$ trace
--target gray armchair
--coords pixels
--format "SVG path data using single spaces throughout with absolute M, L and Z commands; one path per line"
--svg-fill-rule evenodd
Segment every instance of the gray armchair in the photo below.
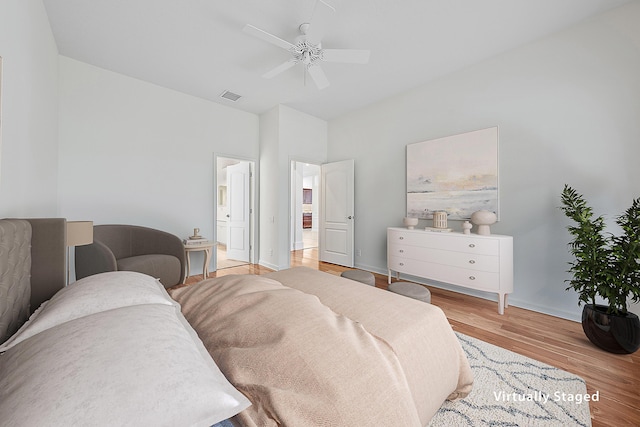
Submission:
M 108 271 L 134 271 L 147 274 L 156 278 L 167 288 L 174 286 L 183 282 L 185 271 L 185 254 L 182 242 L 177 236 L 163 231 L 145 227 L 129 225 L 96 225 L 94 229 L 94 240 L 93 244 L 75 247 L 75 259 L 76 279 Z

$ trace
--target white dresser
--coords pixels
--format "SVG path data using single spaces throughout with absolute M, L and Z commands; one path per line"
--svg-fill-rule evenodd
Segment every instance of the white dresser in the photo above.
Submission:
M 497 293 L 499 297 L 498 311 L 502 315 L 507 304 L 507 294 L 513 292 L 513 240 L 511 236 L 466 234 L 454 232 L 435 232 L 418 229 L 413 230 L 391 227 L 387 231 L 388 245 L 388 279 L 391 284 L 392 271 L 399 277 L 400 273 L 452 284 L 478 290 Z

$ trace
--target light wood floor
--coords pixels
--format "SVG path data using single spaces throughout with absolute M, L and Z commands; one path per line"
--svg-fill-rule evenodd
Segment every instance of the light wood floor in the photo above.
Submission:
M 506 309 L 504 315 L 497 314 L 497 303 L 453 292 L 431 287 L 432 303 L 444 311 L 454 330 L 573 373 L 585 379 L 588 393 L 592 394 L 599 390 L 600 401 L 590 403 L 593 426 L 640 426 L 640 350 L 632 355 L 616 355 L 605 352 L 592 345 L 584 335 L 580 324 L 512 306 Z M 317 261 L 317 249 L 296 251 L 292 253 L 292 266 L 305 266 L 338 275 L 347 268 Z M 219 270 L 208 277 L 217 277 L 229 274 L 264 274 L 272 270 L 256 265 L 244 266 Z M 376 286 L 383 289 L 387 287 L 387 277 L 376 274 Z M 194 283 L 201 280 L 203 276 L 191 276 L 187 283 Z

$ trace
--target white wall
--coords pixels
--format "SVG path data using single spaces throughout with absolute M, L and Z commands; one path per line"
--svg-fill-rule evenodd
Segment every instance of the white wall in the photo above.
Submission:
M 0 155 L 0 217 L 28 217 L 57 216 L 58 131 L 57 50 L 50 28 L 47 15 L 41 0 L 1 0 L 0 5 L 0 55 L 3 59 L 1 101 L 2 105 Z
M 279 257 L 277 249 L 278 235 L 279 230 L 277 225 L 279 204 L 278 196 L 282 190 L 278 188 L 279 182 L 279 132 L 279 107 L 275 107 L 260 116 L 260 148 L 259 207 L 260 211 L 259 220 L 259 264 L 274 269 L 278 269 L 278 261 Z
M 71 220 L 93 220 L 95 224 L 116 223 L 142 225 L 167 231 L 182 237 L 190 235 L 195 227 L 201 228 L 201 235 L 214 238 L 214 153 L 258 159 L 258 116 L 170 90 L 60 56 L 60 213 Z M 196 253 L 193 262 L 196 266 L 201 264 L 200 253 Z
M 290 242 L 289 238 L 290 228 L 290 161 L 297 160 L 320 164 L 325 162 L 327 150 L 327 122 L 285 106 L 279 105 L 260 116 L 260 264 L 276 270 L 288 268 L 290 264 Z
M 564 230 L 568 222 L 559 210 L 559 195 L 565 182 L 584 193 L 597 212 L 614 217 L 628 207 L 632 198 L 640 196 L 640 169 L 637 164 L 640 153 L 640 28 L 640 4 L 635 2 L 569 29 L 330 122 L 328 152 L 329 161 L 354 157 L 356 177 L 356 249 L 363 252 L 355 261 L 358 267 L 386 273 L 386 227 L 400 225 L 406 209 L 405 180 L 405 148 L 407 144 L 498 125 L 500 129 L 500 187 L 501 221 L 491 229 L 496 233 L 513 235 L 515 256 L 515 292 L 509 299 L 511 304 L 577 320 L 580 312 L 575 293 L 566 291 L 569 234 Z

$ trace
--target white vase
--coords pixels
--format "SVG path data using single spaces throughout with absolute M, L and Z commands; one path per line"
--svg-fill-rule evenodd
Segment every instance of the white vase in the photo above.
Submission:
M 418 223 L 418 218 L 406 217 L 405 217 L 403 221 L 403 224 L 409 229 L 414 229 L 414 228 Z
M 490 235 L 490 226 L 496 222 L 497 218 L 496 213 L 486 210 L 481 210 L 474 212 L 471 216 L 471 222 L 477 226 L 477 234 L 482 235 Z

